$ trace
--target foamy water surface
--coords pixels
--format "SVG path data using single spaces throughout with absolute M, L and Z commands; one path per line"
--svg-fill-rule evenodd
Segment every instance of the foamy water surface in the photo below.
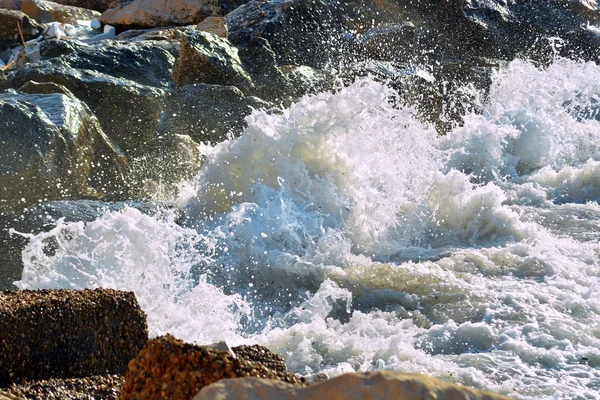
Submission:
M 291 371 L 307 374 L 387 369 L 422 373 L 523 399 L 600 398 L 600 115 L 600 66 L 559 59 L 545 70 L 517 60 L 496 73 L 481 114 L 466 116 L 464 124 L 443 137 L 417 120 L 410 108 L 395 109 L 388 103 L 389 91 L 382 85 L 366 79 L 338 91 L 305 98 L 278 116 L 257 111 L 248 118 L 248 127 L 239 139 L 203 149 L 208 159 L 196 181 L 188 184 L 176 202 L 184 217 L 169 211 L 150 217 L 133 208 L 107 213 L 93 222 L 59 223 L 54 230 L 32 237 L 23 255 L 26 266 L 19 288 L 104 287 L 134 290 L 148 316 L 151 335 L 172 334 L 185 340 L 203 343 L 226 339 L 232 344 L 260 343 L 285 356 Z

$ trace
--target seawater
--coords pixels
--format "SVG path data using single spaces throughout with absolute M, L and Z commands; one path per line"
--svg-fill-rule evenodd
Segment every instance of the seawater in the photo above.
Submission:
M 175 202 L 180 213 L 167 210 L 153 217 L 132 208 L 108 212 L 92 222 L 59 222 L 53 230 L 32 237 L 23 254 L 25 266 L 19 288 L 66 288 L 109 287 L 134 291 L 147 314 L 151 336 L 169 333 L 190 342 L 260 343 L 285 356 L 290 370 L 307 375 L 323 372 L 331 376 L 345 372 L 387 369 L 421 373 L 524 399 L 600 398 L 600 66 L 559 59 L 544 69 L 518 59 L 494 74 L 490 92 L 481 96 L 480 113 L 466 116 L 463 124 L 442 137 L 418 120 L 410 107 L 392 107 L 389 88 L 366 78 L 336 91 L 303 98 L 279 115 L 257 111 L 247 118 L 248 127 L 240 138 L 202 149 L 207 161 L 195 181 L 185 184 Z

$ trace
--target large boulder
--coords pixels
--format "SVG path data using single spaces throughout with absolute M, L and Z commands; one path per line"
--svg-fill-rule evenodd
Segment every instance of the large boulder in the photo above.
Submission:
M 386 371 L 372 373 L 355 373 L 345 374 L 313 386 L 303 387 L 280 381 L 259 378 L 237 379 L 231 379 L 218 382 L 203 388 L 192 400 L 303 400 L 316 399 L 339 400 L 466 400 L 509 400 L 505 396 L 481 391 L 444 382 L 427 376 Z
M 206 17 L 214 15 L 222 15 L 221 6 L 219 0 L 172 0 L 168 1 L 160 0 L 117 0 L 106 10 L 102 14 L 100 21 L 105 24 L 109 24 L 121 28 L 150 28 L 163 26 L 178 25 L 180 26 L 194 24 L 200 22 Z
M 344 51 L 346 43 L 343 33 L 343 25 L 344 17 L 339 13 L 337 1 L 335 4 L 320 0 L 285 0 L 281 1 L 253 0 L 230 13 L 226 17 L 229 30 L 229 39 L 235 46 L 243 46 L 255 37 L 260 37 L 267 40 L 275 54 L 279 65 L 304 65 L 320 68 L 328 66 L 337 66 L 338 61 Z
M 120 399 L 124 400 L 137 399 L 142 400 L 164 399 L 190 399 L 202 388 L 222 379 L 251 376 L 279 380 L 296 384 L 302 383 L 301 377 L 288 373 L 282 358 L 259 346 L 242 346 L 233 348 L 233 352 L 212 347 L 192 345 L 167 335 L 149 341 L 139 354 L 128 366 Z
M 29 81 L 44 82 L 52 82 L 65 86 L 78 98 L 85 102 L 97 117 L 104 131 L 119 147 L 127 157 L 137 157 L 146 154 L 155 144 L 155 136 L 157 120 L 165 93 L 163 89 L 140 84 L 128 79 L 119 79 L 103 73 L 87 69 L 77 69 L 62 65 L 56 66 L 46 60 L 35 65 L 29 64 L 25 66 L 9 78 L 9 84 L 13 87 L 19 87 Z
M 175 134 L 188 135 L 197 142 L 205 142 L 217 143 L 232 137 L 239 136 L 245 126 L 245 117 L 251 113 L 252 109 L 268 109 L 271 105 L 251 96 L 245 96 L 240 90 L 233 86 L 225 86 L 204 84 L 184 85 L 180 90 L 172 92 L 166 97 L 163 109 L 159 119 L 158 130 L 159 135 Z
M 0 52 L 1 52 L 11 45 L 20 44 L 21 40 L 19 29 L 18 25 L 20 25 L 24 40 L 28 40 L 34 37 L 40 33 L 42 28 L 35 20 L 33 20 L 24 13 L 18 10 L 12 10 L 0 8 Z
M 77 7 L 62 5 L 52 1 L 42 0 L 23 0 L 21 6 L 20 10 L 31 18 L 41 23 L 59 22 L 65 24 L 77 24 L 77 20 L 89 20 L 98 18 L 101 14 L 95 11 Z
M 40 201 L 110 195 L 123 191 L 128 165 L 125 158 L 104 134 L 98 121 L 88 107 L 65 89 L 55 85 L 42 85 L 42 89 L 30 84 L 23 89 L 32 93 L 7 92 L 0 95 L 0 139 L 2 143 L 0 150 L 2 162 L 0 166 L 0 211 L 8 211 Z
M 196 30 L 183 32 L 180 53 L 173 74 L 173 79 L 178 87 L 191 84 L 202 83 L 221 85 L 233 85 L 245 92 L 255 88 L 252 80 L 246 71 L 239 57 L 237 49 L 226 40 L 212 33 Z
M 90 10 L 93 10 L 101 13 L 107 9 L 108 9 L 113 0 L 53 0 L 57 3 L 70 6 L 78 7 Z
M 129 363 L 146 343 L 148 338 L 146 316 L 140 308 L 133 293 L 105 289 L 87 290 L 82 291 L 62 290 L 46 290 L 32 291 L 28 290 L 0 292 L 0 387 L 4 387 L 13 382 L 32 379 L 62 378 L 124 373 Z

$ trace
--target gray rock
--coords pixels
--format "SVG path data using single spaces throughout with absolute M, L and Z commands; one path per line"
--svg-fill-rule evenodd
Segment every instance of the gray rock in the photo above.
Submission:
M 186 134 L 196 141 L 216 143 L 239 135 L 245 126 L 244 118 L 251 113 L 252 109 L 264 109 L 272 107 L 272 105 L 252 96 L 245 96 L 237 87 L 203 84 L 186 85 L 179 90 L 171 93 L 167 97 L 159 120 L 158 129 L 159 135 L 165 136 L 169 134 Z
M 144 155 L 154 146 L 157 120 L 165 93 L 162 89 L 137 83 L 131 80 L 115 78 L 106 74 L 88 69 L 77 69 L 66 66 L 55 66 L 47 60 L 41 62 L 37 65 L 27 65 L 9 78 L 9 84 L 13 87 L 19 87 L 29 81 L 44 82 L 52 82 L 65 86 L 79 99 L 83 101 L 89 106 L 100 122 L 103 130 L 119 147 L 130 158 Z
M 96 118 L 87 106 L 67 91 L 59 89 L 54 92 L 46 87 L 46 93 L 0 93 L 0 137 L 3 162 L 0 166 L 0 211 L 9 211 L 41 201 L 87 197 L 126 197 L 125 181 L 128 167 L 126 159 L 113 145 L 103 132 Z M 23 89 L 32 92 L 37 91 L 31 85 Z
M 279 65 L 304 65 L 319 68 L 329 65 L 336 65 L 344 50 L 346 41 L 343 35 L 342 16 L 337 13 L 338 2 L 331 3 L 320 0 L 284 0 L 280 1 L 254 0 L 231 12 L 226 17 L 229 30 L 229 39 L 235 46 L 242 46 L 255 37 L 260 37 L 268 40 L 276 56 Z
M 239 57 L 237 49 L 226 40 L 214 34 L 200 31 L 185 31 L 182 37 L 180 52 L 173 74 L 173 79 L 178 87 L 198 83 L 203 83 L 221 85 L 233 85 L 246 92 L 254 88 L 252 80 L 246 71 Z

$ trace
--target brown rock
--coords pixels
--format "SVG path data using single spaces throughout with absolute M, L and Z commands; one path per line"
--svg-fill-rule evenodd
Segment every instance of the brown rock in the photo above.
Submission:
M 221 11 L 221 7 L 218 0 L 133 0 L 117 0 L 112 4 L 110 8 L 103 12 L 100 21 L 104 24 L 108 24 L 122 28 L 148 28 L 173 25 L 181 26 L 194 24 L 200 22 L 207 17 L 213 15 L 220 15 Z
M 58 22 L 72 24 L 76 24 L 78 20 L 87 20 L 96 19 L 101 15 L 98 12 L 77 7 L 62 5 L 56 3 L 52 1 L 40 0 L 23 0 L 21 7 L 21 11 L 30 17 L 41 23 Z
M 146 316 L 139 307 L 133 293 L 106 289 L 86 290 L 81 291 L 65 290 L 43 290 L 35 291 L 25 290 L 0 292 L 0 388 L 12 383 L 32 379 L 83 377 L 109 373 L 114 374 L 123 374 L 129 361 L 136 356 L 147 340 Z
M 108 9 L 113 0 L 53 0 L 57 3 L 65 5 L 83 8 L 100 12 L 100 13 Z
M 236 354 L 236 358 L 229 352 L 221 352 L 212 348 L 192 345 L 167 335 L 150 341 L 140 352 L 137 358 L 130 362 L 126 374 L 122 392 L 119 399 L 123 400 L 130 399 L 150 400 L 154 399 L 187 400 L 191 398 L 203 387 L 224 378 L 247 377 L 252 376 L 285 381 L 298 384 L 302 383 L 301 378 L 291 374 L 286 370 L 282 359 L 261 346 L 241 346 L 233 349 Z
M 197 29 L 201 31 L 212 33 L 222 38 L 227 38 L 228 34 L 228 30 L 225 18 L 220 16 L 209 16 L 202 21 L 197 25 Z
M 226 40 L 212 33 L 197 31 L 187 31 L 182 35 L 180 54 L 173 72 L 173 79 L 178 87 L 191 84 L 202 83 L 221 85 L 231 85 L 235 86 L 244 92 L 254 87 L 252 80 L 244 68 L 238 54 L 238 50 Z
M 339 400 L 476 400 L 509 400 L 504 396 L 484 392 L 470 388 L 444 382 L 427 376 L 421 375 L 387 371 L 372 373 L 354 373 L 346 374 L 310 387 L 296 386 L 280 381 L 257 378 L 226 380 L 211 385 L 201 390 L 192 400 L 302 400 L 316 399 Z

